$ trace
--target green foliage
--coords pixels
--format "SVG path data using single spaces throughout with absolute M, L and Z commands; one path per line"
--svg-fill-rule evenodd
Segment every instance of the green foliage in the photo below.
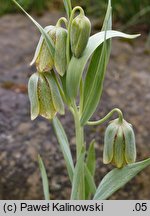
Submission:
M 71 153 L 69 146 L 69 143 L 65 132 L 60 122 L 56 116 L 53 120 L 53 125 L 58 141 L 60 145 L 60 147 L 63 153 L 65 160 L 68 172 L 71 182 L 73 181 L 74 166 Z
M 92 140 L 87 151 L 87 156 L 85 166 L 85 199 L 89 199 L 91 194 L 95 194 L 96 188 L 95 181 L 94 183 L 94 178 L 96 167 L 96 154 L 94 144 L 95 146 L 95 140 Z
M 85 155 L 84 151 L 81 151 L 81 153 L 76 164 L 74 172 L 72 187 L 71 200 L 77 200 L 78 198 L 78 194 L 80 189 L 79 187 L 82 181 L 83 176 L 84 172 L 84 159 Z
M 94 197 L 94 200 L 103 200 L 108 198 L 116 191 L 123 186 L 135 176 L 142 170 L 148 166 L 150 165 L 150 158 L 146 160 L 145 160 L 135 163 L 128 165 L 121 169 L 116 168 L 109 172 L 102 180 L 99 186 L 98 187 Z
M 149 0 L 126 0 L 112 0 L 113 14 L 117 22 L 127 23 L 133 16 L 141 11 L 145 11 L 144 15 L 142 12 L 141 16 L 137 17 L 136 22 L 139 23 L 144 23 L 149 24 L 150 22 L 149 16 L 150 14 L 150 10 L 147 11 L 147 9 L 150 5 L 150 4 Z M 81 0 L 80 3 L 80 5 L 84 7 L 86 10 L 88 14 L 93 14 L 98 17 L 103 17 L 107 6 L 107 1 L 105 0 Z M 79 2 L 75 0 L 73 0 L 74 5 L 78 4 Z
M 103 31 L 91 36 L 88 43 L 86 48 L 81 58 L 78 59 L 74 57 L 72 57 L 71 61 L 70 61 L 67 73 L 67 86 L 68 94 L 72 100 L 73 99 L 77 96 L 77 94 L 79 87 L 80 82 L 86 65 L 91 56 L 94 52 L 105 40 L 105 32 Z M 136 37 L 140 35 L 130 35 L 122 33 L 117 31 L 112 30 L 108 30 L 106 35 L 106 39 L 109 39 L 115 37 L 121 37 L 131 39 Z M 73 66 L 76 65 L 76 67 Z M 84 121 L 83 124 L 85 123 Z
M 113 8 L 113 14 L 115 18 L 115 20 L 121 22 L 125 24 L 133 20 L 132 19 L 137 13 L 137 15 L 134 20 L 135 21 L 129 24 L 131 25 L 133 23 L 133 24 L 138 23 L 146 24 L 150 24 L 150 18 L 149 20 L 150 12 L 150 4 L 149 0 L 119 0 L 113 0 L 112 4 Z M 79 4 L 84 7 L 87 13 L 87 14 L 96 16 L 101 18 L 104 16 L 107 5 L 107 1 L 105 0 L 84 0 L 78 1 L 74 0 L 72 1 L 74 6 Z M 55 1 L 53 0 L 47 1 L 49 0 L 18 0 L 18 3 L 22 5 L 25 10 L 30 11 L 28 10 L 33 10 L 37 12 L 38 13 L 42 12 L 47 7 L 49 3 L 55 3 Z M 11 2 L 7 0 L 1 0 L 0 15 L 7 13 L 13 12 L 17 11 L 13 4 L 11 4 Z M 70 14 L 71 8 L 70 4 L 69 7 L 68 13 Z M 62 4 L 62 0 L 58 1 L 61 6 Z M 70 1 L 64 1 L 66 8 L 66 4 Z
M 87 120 L 91 117 L 95 110 L 99 102 L 102 92 L 103 87 L 103 83 L 105 76 L 106 69 L 108 62 L 110 54 L 111 48 L 111 39 L 107 40 L 107 31 L 112 29 L 112 10 L 110 0 L 108 6 L 107 10 L 102 29 L 102 31 L 105 31 L 104 38 L 104 43 L 98 47 L 95 51 L 93 55 L 88 69 L 84 87 L 83 107 L 83 112 L 81 120 L 82 124 L 85 124 Z
M 69 0 L 65 1 L 67 0 L 63 0 L 64 5 L 66 12 L 68 20 L 71 14 L 72 9 L 71 2 Z
M 42 12 L 46 6 L 47 0 L 18 0 L 18 3 L 22 5 L 24 9 L 28 11 L 33 10 L 34 10 L 38 13 Z M 15 12 L 17 11 L 16 8 L 12 2 L 7 0 L 1 0 L 0 5 L 0 15 L 2 15 L 6 13 Z
M 38 161 L 41 174 L 42 182 L 43 185 L 43 189 L 45 200 L 50 200 L 50 196 L 49 187 L 48 179 L 46 171 L 43 160 L 42 159 L 39 154 L 38 156 Z
M 49 51 L 53 58 L 54 56 L 54 49 L 52 40 L 47 33 L 45 29 L 43 29 L 41 25 L 35 20 L 23 9 L 21 5 L 20 6 L 16 0 L 12 0 L 27 16 L 28 16 L 28 17 L 34 24 L 38 29 L 45 40 L 47 47 Z

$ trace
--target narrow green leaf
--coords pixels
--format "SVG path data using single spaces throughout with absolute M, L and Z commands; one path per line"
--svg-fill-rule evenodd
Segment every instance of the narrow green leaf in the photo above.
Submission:
M 68 172 L 71 182 L 73 181 L 74 166 L 72 157 L 71 152 L 69 146 L 68 140 L 65 132 L 60 122 L 56 116 L 53 120 L 53 124 L 55 132 L 63 154 L 66 164 Z
M 60 78 L 63 90 L 66 100 L 67 104 L 70 105 L 71 103 L 70 99 L 67 92 L 66 85 L 66 72 L 62 78 L 60 75 Z
M 108 3 L 107 9 L 105 17 L 101 31 L 110 30 L 112 29 L 112 13 L 111 0 L 109 0 Z
M 70 18 L 71 12 L 72 11 L 71 0 L 63 0 L 64 6 L 67 14 L 68 20 Z
M 107 35 L 105 32 L 105 31 L 98 33 L 90 37 L 86 48 L 83 53 L 82 57 L 78 59 L 73 56 L 69 64 L 67 72 L 67 78 L 66 76 L 67 81 L 66 83 L 67 87 L 67 91 L 70 98 L 71 99 L 72 99 L 76 98 L 83 72 L 86 65 L 89 59 L 98 46 L 100 46 L 105 40 L 105 34 L 106 34 L 106 40 L 115 37 L 121 37 L 131 39 L 138 37 L 140 35 L 130 35 L 120 32 L 112 30 L 108 30 L 110 31 L 107 31 Z
M 93 176 L 92 177 L 91 173 L 86 164 L 85 165 L 85 178 L 88 185 L 87 184 L 88 188 L 88 191 L 93 194 L 95 194 L 96 190 L 96 187 Z
M 82 178 L 82 174 L 84 171 L 84 160 L 85 154 L 82 150 L 81 153 L 77 161 L 74 172 L 72 187 L 71 198 L 71 200 L 77 200 L 78 198 L 78 191 L 80 184 L 83 179 Z
M 111 30 L 112 30 L 112 13 L 111 0 L 108 0 L 108 4 L 106 13 L 105 17 L 101 31 L 105 31 L 107 33 L 106 31 Z M 108 63 L 110 55 L 111 49 L 111 39 L 109 39 L 109 41 L 108 39 L 106 43 L 107 49 L 107 63 Z
M 21 6 L 22 5 L 20 5 L 15 1 L 17 0 L 11 0 L 25 13 L 36 26 L 38 28 L 46 42 L 47 46 L 52 57 L 54 57 L 54 48 L 52 44 L 53 44 L 52 40 L 51 39 L 47 33 L 38 22 L 33 19 Z
M 116 191 L 120 188 L 122 187 L 135 176 L 141 171 L 145 168 L 150 165 L 150 158 L 139 162 L 128 165 L 123 168 L 120 169 L 116 168 L 109 172 L 102 180 L 95 194 L 94 199 L 95 200 L 104 200 L 108 198 Z
M 84 92 L 84 96 L 83 110 L 81 118 L 81 125 L 84 125 L 90 118 L 96 109 L 100 99 L 102 93 L 103 85 L 107 63 L 107 59 L 108 53 L 107 54 L 106 44 L 104 44 L 102 48 L 96 50 L 95 57 L 96 58 L 92 58 L 91 64 L 90 64 L 87 76 L 88 76 L 89 72 L 91 74 L 93 68 L 93 73 L 95 76 L 90 84 L 86 87 L 85 88 L 89 87 L 89 88 L 88 95 L 86 90 L 85 89 Z M 95 63 L 95 59 L 98 64 L 96 66 Z M 99 58 L 100 55 L 100 60 Z M 94 69 L 93 67 L 94 66 Z M 94 72 L 95 70 L 95 73 Z
M 94 145 L 95 145 L 95 140 L 91 140 L 93 141 L 91 142 L 87 153 L 86 163 L 87 167 L 89 170 L 92 176 L 94 176 L 95 172 L 96 164 L 96 157 Z
M 94 144 L 95 146 L 95 140 L 92 140 L 89 147 L 87 154 L 86 162 L 86 166 L 88 170 L 91 177 L 89 177 L 93 179 L 93 183 L 94 181 L 94 177 L 96 165 L 96 158 Z M 85 177 L 85 197 L 86 199 L 90 199 L 91 192 L 92 192 L 90 187 L 89 186 L 89 180 L 87 179 L 87 175 L 88 173 L 84 173 L 86 174 Z
M 41 174 L 43 186 L 43 188 L 45 200 L 50 200 L 50 196 L 49 187 L 48 179 L 46 171 L 42 158 L 41 159 L 40 155 L 38 155 L 38 161 Z
M 81 120 L 81 124 L 85 124 L 89 119 L 92 115 L 96 109 L 96 108 L 99 103 L 102 92 L 103 86 L 103 82 L 105 75 L 105 73 L 110 54 L 111 46 L 111 39 L 104 41 L 103 45 L 99 46 L 94 53 L 92 57 L 91 62 L 88 69 L 85 81 L 84 88 L 84 94 L 83 99 L 84 97 L 83 108 L 83 112 Z M 105 38 L 106 40 L 107 31 L 112 29 L 112 18 L 111 1 L 109 1 L 106 14 L 104 21 L 103 27 L 102 28 L 105 32 Z

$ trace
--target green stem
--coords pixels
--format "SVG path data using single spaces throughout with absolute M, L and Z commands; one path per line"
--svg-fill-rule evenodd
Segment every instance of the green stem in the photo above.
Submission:
M 116 112 L 118 113 L 119 117 L 119 122 L 122 123 L 123 119 L 123 115 L 120 109 L 116 108 L 113 109 L 113 110 L 108 113 L 105 117 L 97 121 L 89 121 L 88 120 L 87 125 L 99 125 L 103 123 L 107 120 Z
M 64 22 L 65 25 L 67 29 L 68 26 L 68 22 L 66 18 L 65 17 L 61 17 L 57 22 L 56 25 L 56 27 L 61 27 Z
M 83 79 L 81 79 L 80 86 L 80 101 L 79 110 L 80 116 L 81 116 L 83 109 Z

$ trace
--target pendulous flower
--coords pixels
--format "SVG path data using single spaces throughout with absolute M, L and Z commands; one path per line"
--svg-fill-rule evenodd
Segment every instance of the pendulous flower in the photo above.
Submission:
M 50 53 L 46 43 L 42 36 L 41 37 L 37 46 L 35 54 L 33 59 L 31 63 L 31 66 L 34 62 L 36 65 L 37 71 L 42 72 L 48 72 L 52 70 L 55 66 L 56 71 L 62 76 L 65 74 L 66 70 L 67 61 L 66 58 L 66 50 L 67 34 L 67 30 L 59 26 L 47 26 L 45 29 L 52 41 L 55 51 L 54 57 L 52 57 Z
M 122 167 L 126 164 L 129 164 L 135 162 L 136 158 L 136 152 L 135 137 L 134 132 L 132 126 L 128 122 L 124 120 L 121 121 L 118 119 L 114 120 L 109 124 L 109 125 L 106 130 L 104 140 L 104 145 L 103 160 L 104 164 L 108 164 L 111 163 L 115 164 L 117 168 L 121 168 Z
M 53 119 L 57 112 L 61 113 L 59 114 L 64 114 L 64 105 L 60 94 L 59 89 L 55 80 L 53 73 L 49 73 L 45 72 L 42 73 L 39 72 L 32 74 L 29 80 L 28 87 L 28 91 L 31 107 L 31 119 L 34 120 L 39 114 L 47 119 Z
M 52 69 L 54 65 L 54 60 L 51 54 L 52 53 L 50 53 L 45 40 L 44 40 L 43 36 L 41 36 L 39 41 L 35 52 L 34 57 L 30 65 L 34 64 L 35 63 L 37 70 L 37 71 L 42 72 L 47 72 L 51 70 L 52 70 Z M 56 27 L 51 25 L 49 27 L 48 25 L 45 29 L 46 32 L 52 40 L 51 40 L 53 43 L 52 45 L 54 46 L 54 44 L 52 34 L 53 30 Z

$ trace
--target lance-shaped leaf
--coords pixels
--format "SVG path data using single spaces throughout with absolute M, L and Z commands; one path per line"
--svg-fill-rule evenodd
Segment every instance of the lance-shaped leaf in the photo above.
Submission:
M 90 74 L 89 78 L 90 77 L 92 73 L 91 73 L 92 71 L 94 75 L 95 73 L 94 79 L 89 83 L 86 82 L 86 86 L 84 90 L 84 96 L 83 109 L 81 117 L 81 125 L 83 125 L 87 122 L 94 112 L 99 102 L 100 97 L 102 92 L 103 84 L 106 68 L 107 63 L 107 59 L 108 53 L 107 54 L 106 44 L 104 44 L 104 46 L 99 49 L 97 49 L 94 55 L 95 58 L 92 58 L 89 68 L 87 76 Z M 88 91 L 87 93 L 87 89 L 88 87 Z M 100 55 L 100 60 L 99 58 Z M 93 67 L 93 72 L 92 70 Z
M 108 0 L 108 4 L 106 13 L 105 17 L 101 31 L 104 31 L 108 29 L 111 30 L 112 28 L 112 13 L 111 0 Z
M 111 0 L 108 0 L 108 4 L 106 13 L 105 17 L 101 31 L 102 31 L 112 30 L 112 13 Z M 107 48 L 107 62 L 108 62 L 111 50 L 111 39 L 107 40 L 106 44 Z
M 42 179 L 43 187 L 44 194 L 45 200 L 50 200 L 50 196 L 49 187 L 48 179 L 46 171 L 42 158 L 41 159 L 40 155 L 38 155 L 38 159 L 39 165 L 40 170 Z
M 78 191 L 80 184 L 82 180 L 83 175 L 82 175 L 84 172 L 84 160 L 85 154 L 82 150 L 80 154 L 80 155 L 77 161 L 75 168 L 73 179 L 72 187 L 71 200 L 77 200 L 78 198 Z
M 100 46 L 105 40 L 105 31 L 103 31 L 101 32 L 96 34 L 90 37 L 86 48 L 83 53 L 82 57 L 78 59 L 73 56 L 69 64 L 67 72 L 67 78 L 66 76 L 67 81 L 66 83 L 67 87 L 67 91 L 69 96 L 72 100 L 76 98 L 80 84 L 80 83 L 84 69 L 89 59 L 98 46 Z M 121 37 L 131 39 L 135 38 L 139 36 L 139 34 L 135 35 L 131 35 L 120 32 L 119 31 L 109 30 L 106 35 L 106 40 L 115 37 Z
M 88 168 L 86 164 L 85 165 L 85 175 L 86 185 L 85 183 L 86 188 L 85 189 L 86 193 L 86 197 L 88 198 L 90 193 L 95 194 L 96 190 L 96 187 L 93 176 L 92 177 L 91 173 Z
M 64 6 L 67 14 L 68 20 L 70 18 L 71 12 L 72 11 L 71 0 L 63 0 Z
M 71 152 L 69 146 L 68 140 L 65 132 L 60 122 L 56 116 L 53 120 L 53 124 L 55 132 L 63 154 L 66 164 L 68 172 L 71 182 L 73 181 L 74 166 L 72 157 Z
M 94 181 L 94 177 L 96 165 L 96 158 L 94 144 L 95 146 L 95 140 L 92 140 L 89 147 L 87 154 L 86 162 L 85 167 L 85 198 L 88 199 L 90 198 L 90 194 L 93 193 L 94 190 L 92 189 L 96 186 L 93 185 L 95 185 Z
M 38 22 L 33 19 L 21 6 L 21 5 L 18 4 L 16 0 L 11 0 L 26 14 L 35 25 L 39 30 L 41 33 L 46 42 L 47 46 L 52 57 L 54 57 L 54 50 L 53 43 L 51 39 L 47 33 Z
M 141 171 L 145 168 L 150 165 L 150 157 L 149 159 L 143 160 L 143 161 L 131 164 L 128 165 L 123 168 L 120 169 L 116 168 L 109 172 L 102 180 L 95 194 L 94 199 L 95 200 L 104 200 L 108 198 L 116 191 L 120 188 L 122 187 L 135 176 Z
M 92 140 L 91 142 L 87 153 L 86 164 L 92 176 L 94 176 L 95 172 L 96 164 L 96 158 L 94 144 L 95 146 L 95 140 Z
M 81 120 L 81 124 L 85 124 L 87 120 L 91 117 L 94 112 L 95 111 L 100 99 L 103 87 L 103 82 L 105 75 L 105 73 L 110 54 L 111 46 L 111 40 L 104 41 L 103 45 L 99 46 L 94 53 L 87 72 L 84 86 L 83 103 L 83 112 Z M 112 25 L 111 1 L 109 1 L 109 2 L 102 30 L 105 31 L 105 37 L 106 39 L 107 31 L 112 29 Z

